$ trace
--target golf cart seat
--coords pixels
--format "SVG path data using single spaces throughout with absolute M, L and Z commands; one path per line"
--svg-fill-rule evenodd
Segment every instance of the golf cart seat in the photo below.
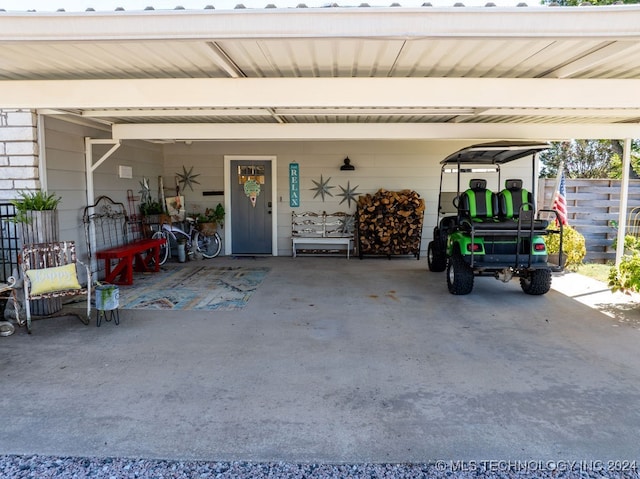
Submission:
M 518 217 L 521 211 L 528 211 L 535 210 L 534 200 L 532 194 L 527 190 L 522 188 L 523 181 L 519 179 L 507 179 L 505 182 L 505 187 L 498 195 L 500 217 L 509 219 Z
M 497 195 L 486 187 L 486 179 L 472 179 L 469 184 L 469 188 L 461 194 L 460 201 L 460 209 L 463 218 L 467 219 L 474 223 L 480 223 L 493 222 L 497 219 L 498 207 Z
M 523 219 L 525 221 L 524 228 L 530 227 L 530 221 L 534 220 L 534 231 L 545 230 L 549 223 L 547 220 L 533 219 L 533 215 L 535 212 L 535 205 L 533 195 L 527 190 L 522 187 L 523 182 L 519 179 L 509 179 L 505 181 L 505 188 L 498 195 L 498 199 L 501 218 L 508 223 L 510 219 L 516 224 L 518 219 L 524 212 L 528 212 Z

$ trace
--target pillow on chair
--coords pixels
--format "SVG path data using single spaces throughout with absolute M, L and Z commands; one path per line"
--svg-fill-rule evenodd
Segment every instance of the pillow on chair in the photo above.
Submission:
M 73 262 L 63 266 L 39 269 L 32 269 L 25 272 L 31 283 L 30 294 L 33 296 L 57 291 L 72 290 L 79 290 L 81 287 L 77 279 L 76 266 Z

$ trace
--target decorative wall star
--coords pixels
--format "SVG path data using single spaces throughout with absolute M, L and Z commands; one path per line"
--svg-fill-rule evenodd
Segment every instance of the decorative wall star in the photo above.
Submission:
M 344 198 L 340 201 L 340 205 L 346 201 L 348 202 L 348 206 L 350 209 L 352 200 L 355 204 L 357 201 L 356 196 L 360 194 L 360 193 L 356 191 L 359 185 L 352 188 L 350 187 L 350 183 L 349 181 L 346 188 L 339 186 L 343 192 L 336 195 Z
M 150 199 L 150 192 L 149 179 L 145 177 L 143 177 L 143 179 L 139 182 L 141 189 L 140 191 L 139 189 L 141 203 L 145 203 L 149 201 Z
M 315 198 L 319 195 L 321 196 L 323 203 L 325 200 L 325 195 L 333 197 L 333 194 L 329 190 L 335 186 L 329 186 L 328 184 L 331 179 L 330 176 L 327 180 L 323 180 L 322 174 L 319 182 L 312 180 L 316 187 L 310 189 L 317 191 L 313 198 Z
M 193 191 L 193 184 L 201 184 L 194 179 L 201 174 L 193 174 L 193 166 L 187 171 L 183 164 L 183 174 L 177 173 L 176 175 L 179 180 L 177 181 L 182 185 L 182 189 L 185 190 L 187 186 Z

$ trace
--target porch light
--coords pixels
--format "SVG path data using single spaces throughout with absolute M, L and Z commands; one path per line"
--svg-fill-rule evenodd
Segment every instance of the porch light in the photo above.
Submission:
M 340 167 L 340 170 L 343 171 L 351 171 L 355 170 L 355 167 L 349 162 L 351 161 L 347 156 L 343 161 L 344 164 Z

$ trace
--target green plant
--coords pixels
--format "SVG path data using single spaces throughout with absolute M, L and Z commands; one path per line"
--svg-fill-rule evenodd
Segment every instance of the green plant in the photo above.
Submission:
M 62 198 L 57 196 L 53 193 L 49 194 L 45 191 L 40 190 L 38 191 L 29 190 L 19 192 L 19 198 L 9 201 L 15 208 L 16 213 L 13 221 L 20 223 L 27 223 L 31 220 L 27 213 L 28 211 L 36 211 L 55 210 L 58 206 Z
M 145 216 L 159 214 L 161 214 L 165 211 L 161 203 L 150 198 L 144 202 L 140 206 L 140 210 L 141 214 Z
M 640 291 L 640 252 L 635 252 L 631 255 L 626 255 L 622 257 L 619 267 L 614 266 L 610 269 L 608 286 L 609 286 L 613 292 L 620 291 L 627 293 Z
M 198 223 L 216 223 L 223 226 L 225 216 L 225 212 L 224 208 L 222 204 L 218 203 L 215 209 L 207 208 L 204 213 L 197 215 L 197 219 Z
M 608 284 L 612 291 L 622 291 L 626 293 L 640 291 L 640 239 L 630 235 L 626 235 L 624 242 L 624 254 L 618 267 L 612 266 L 609 272 L 609 280 Z M 617 246 L 617 238 L 613 245 L 615 250 Z
M 568 225 L 564 225 L 562 235 L 562 248 L 566 259 L 565 263 L 565 267 L 571 271 L 576 271 L 581 264 L 586 254 L 586 244 L 584 236 L 574 228 Z M 549 234 L 546 238 L 546 243 L 548 254 L 559 254 L 560 246 L 560 234 Z M 556 230 L 555 225 L 551 225 L 549 229 Z

